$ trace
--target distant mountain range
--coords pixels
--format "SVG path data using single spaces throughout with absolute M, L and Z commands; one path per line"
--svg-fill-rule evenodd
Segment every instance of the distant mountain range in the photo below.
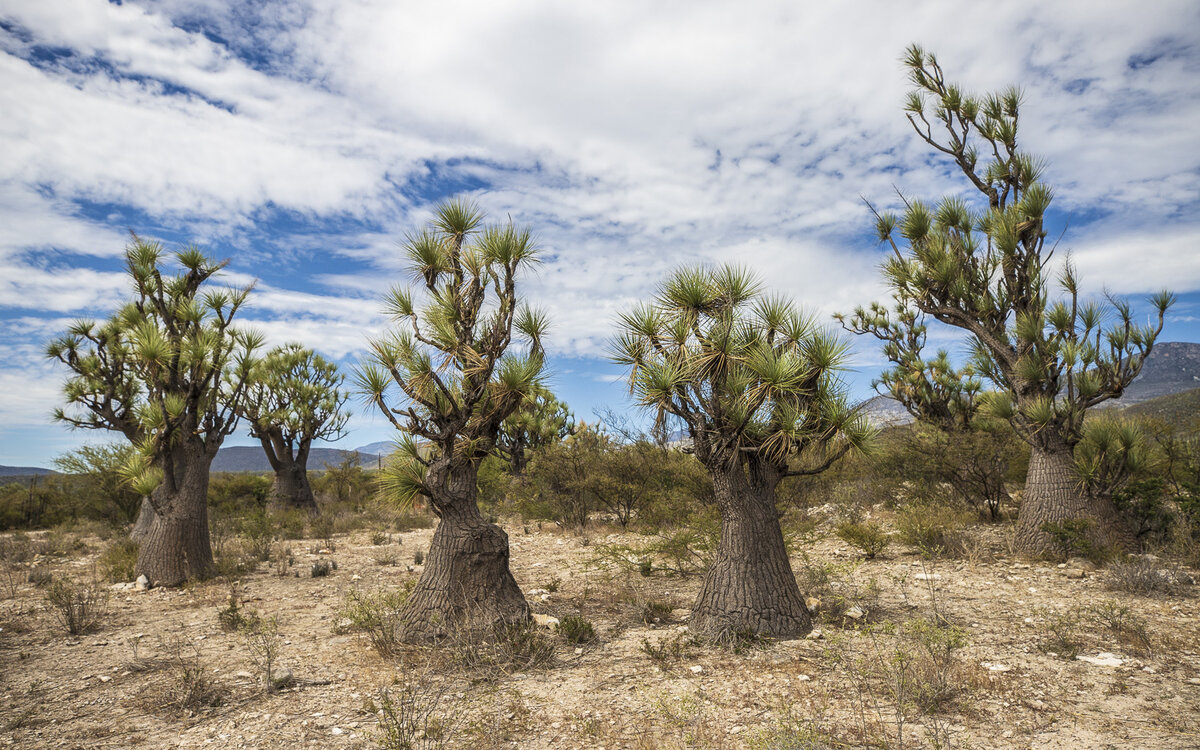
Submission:
M 20 477 L 39 476 L 57 473 L 53 470 L 37 467 L 0 466 L 0 477 Z
M 1106 403 L 1121 408 L 1129 408 L 1146 402 L 1200 388 L 1200 344 L 1183 342 L 1164 342 L 1156 345 L 1138 377 L 1127 389 L 1120 400 Z M 864 406 L 869 420 L 876 426 L 896 426 L 910 423 L 914 420 L 899 403 L 889 397 L 879 395 L 868 400 Z M 1181 403 L 1173 405 L 1163 405 L 1164 409 L 1172 410 L 1181 407 Z
M 270 465 L 262 448 L 257 446 L 233 446 L 220 449 L 210 469 L 215 472 L 271 472 Z M 353 450 L 325 448 L 311 448 L 307 468 L 312 471 L 322 471 L 328 466 L 335 466 L 342 463 L 357 452 L 359 465 L 365 468 L 375 468 L 380 460 L 380 454 L 366 449 L 376 446 L 390 446 L 390 443 L 376 443 Z

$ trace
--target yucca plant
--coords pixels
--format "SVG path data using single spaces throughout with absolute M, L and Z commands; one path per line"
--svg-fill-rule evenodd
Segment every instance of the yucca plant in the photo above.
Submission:
M 558 442 L 575 433 L 575 419 L 567 405 L 557 399 L 548 388 L 538 387 L 520 408 L 504 420 L 497 435 L 495 453 L 509 464 L 509 470 L 513 476 L 521 476 L 534 453 L 541 449 Z
M 307 461 L 314 440 L 338 440 L 351 413 L 343 407 L 350 393 L 341 388 L 344 378 L 333 364 L 311 350 L 294 343 L 274 348 L 253 365 L 247 397 L 241 401 L 240 413 L 250 424 L 251 436 L 259 439 L 275 474 L 271 496 L 282 504 L 315 513 L 318 509 L 307 473 Z
M 1031 445 L 1031 458 L 1015 541 L 1020 551 L 1036 555 L 1054 551 L 1054 541 L 1043 529 L 1048 525 L 1085 525 L 1094 545 L 1120 545 L 1128 538 L 1109 496 L 1087 492 L 1075 471 L 1074 450 L 1082 438 L 1085 411 L 1109 399 L 1120 397 L 1150 354 L 1175 295 L 1164 291 L 1150 298 L 1158 319 L 1149 325 L 1135 325 L 1129 304 L 1110 295 L 1105 305 L 1080 299 L 1077 274 L 1069 261 L 1063 264 L 1054 295 L 1048 268 L 1053 252 L 1044 223 L 1054 192 L 1041 181 L 1042 163 L 1017 147 L 1021 94 L 1016 88 L 977 97 L 948 82 L 935 56 L 914 45 L 906 52 L 905 65 L 914 88 L 905 105 L 906 116 L 920 138 L 953 161 L 983 201 L 976 207 L 959 197 L 947 197 L 934 206 L 907 199 L 903 216 L 875 211 L 878 236 L 892 251 L 882 269 L 896 305 L 893 312 L 880 305 L 857 309 L 847 325 L 853 330 L 878 336 L 895 367 L 883 379 L 888 391 L 918 416 L 938 413 L 937 399 L 968 416 L 971 409 L 1008 421 L 1019 437 Z M 923 361 L 920 354 L 926 316 L 967 332 L 974 346 L 971 364 L 961 372 Z M 981 380 L 991 388 L 980 394 Z
M 245 395 L 253 352 L 261 345 L 261 335 L 235 328 L 232 323 L 252 288 L 214 288 L 209 282 L 227 263 L 210 261 L 198 248 L 188 247 L 174 255 L 181 272 L 171 275 L 164 274 L 161 244 L 134 237 L 125 252 L 126 268 L 133 285 L 134 298 L 102 323 L 81 319 L 47 345 L 47 356 L 66 365 L 73 373 L 64 386 L 67 407 L 56 410 L 55 418 L 76 428 L 120 431 L 135 447 L 122 470 L 131 488 L 146 498 L 135 533 L 140 543 L 136 571 L 157 585 L 172 585 L 209 574 L 213 568 L 207 513 L 209 468 L 222 443 L 238 424 L 237 407 Z
M 655 299 L 621 316 L 612 359 L 629 369 L 629 388 L 639 403 L 653 412 L 660 428 L 672 420 L 684 426 L 692 440 L 692 451 L 710 473 L 721 518 L 720 541 L 688 623 L 698 633 L 718 638 L 748 633 L 770 636 L 795 636 L 811 630 L 811 621 L 788 560 L 775 502 L 777 485 L 786 478 L 820 473 L 849 451 L 862 449 L 872 434 L 861 414 L 847 403 L 845 389 L 835 373 L 845 362 L 846 344 L 799 313 L 788 299 L 762 294 L 760 283 L 746 270 L 726 265 L 718 268 L 687 268 L 677 271 L 661 285 Z
M 539 392 L 543 358 L 542 339 L 547 326 L 545 315 L 522 303 L 517 291 L 518 277 L 538 260 L 532 233 L 509 224 L 483 227 L 483 214 L 470 202 L 458 200 L 440 204 L 429 227 L 408 237 L 404 247 L 412 274 L 419 282 L 420 305 L 410 287 L 394 287 L 384 302 L 394 327 L 370 342 L 370 353 L 357 372 L 358 385 L 364 395 L 398 430 L 398 451 L 380 473 L 380 490 L 404 506 L 423 495 L 439 519 L 423 571 L 401 617 L 405 640 L 423 640 L 453 631 L 492 632 L 494 623 L 527 621 L 530 610 L 509 569 L 509 546 L 506 532 L 483 518 L 477 504 L 477 476 L 480 463 L 494 448 L 502 423 Z M 522 352 L 514 352 L 514 337 L 523 340 Z

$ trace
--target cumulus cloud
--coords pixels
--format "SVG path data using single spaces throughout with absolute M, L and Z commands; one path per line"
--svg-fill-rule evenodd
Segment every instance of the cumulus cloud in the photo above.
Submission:
M 0 145 L 0 303 L 6 317 L 101 314 L 123 295 L 119 256 L 130 215 L 175 240 L 197 240 L 231 262 L 229 283 L 262 279 L 246 318 L 275 341 L 299 339 L 348 362 L 382 323 L 373 299 L 404 276 L 396 242 L 429 215 L 430 203 L 449 193 L 470 192 L 493 219 L 533 225 L 544 249 L 544 263 L 527 285 L 555 323 L 550 345 L 557 356 L 600 357 L 614 317 L 680 263 L 739 261 L 822 317 L 883 296 L 864 197 L 884 207 L 898 205 L 897 192 L 929 198 L 964 189 L 962 179 L 913 137 L 898 108 L 907 87 L 897 59 L 911 40 L 937 50 L 948 72 L 974 92 L 1019 83 L 1025 92 L 1024 145 L 1045 158 L 1073 255 L 1086 281 L 1125 294 L 1168 287 L 1199 291 L 1197 199 L 1200 194 L 1200 97 L 1193 82 L 1200 69 L 1200 6 L 1187 2 L 1079 4 L 921 2 L 793 3 L 784 0 L 596 3 L 510 2 L 381 3 L 376 0 L 234 1 L 219 13 L 200 0 L 0 2 Z M 38 376 L 34 363 L 18 358 L 2 366 L 14 380 Z M 1132 254 L 1146 260 L 1130 270 L 1122 261 Z

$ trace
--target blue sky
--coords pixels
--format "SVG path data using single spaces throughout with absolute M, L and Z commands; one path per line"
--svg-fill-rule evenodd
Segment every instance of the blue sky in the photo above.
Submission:
M 260 281 L 245 317 L 276 343 L 297 339 L 349 368 L 382 325 L 377 299 L 404 276 L 396 241 L 423 221 L 438 199 L 469 192 L 491 216 L 533 226 L 546 260 L 525 290 L 551 314 L 553 386 L 584 420 L 605 406 L 628 409 L 618 370 L 602 358 L 615 314 L 648 294 L 669 269 L 686 262 L 737 261 L 756 269 L 774 287 L 823 317 L 884 296 L 864 196 L 884 206 L 896 203 L 895 190 L 931 199 L 965 186 L 911 134 L 900 110 L 907 85 L 897 59 L 913 40 L 935 50 L 951 76 L 975 92 L 1017 83 L 1024 87 L 1023 143 L 1048 163 L 1046 180 L 1056 189 L 1055 220 L 1089 290 L 1141 297 L 1166 285 L 1182 294 L 1162 338 L 1200 342 L 1200 5 L 1189 1 L 1078 3 L 845 2 L 470 2 L 398 3 L 339 0 L 264 2 L 0 0 L 0 386 L 0 464 L 47 465 L 53 457 L 101 434 L 73 432 L 48 422 L 64 373 L 42 358 L 45 341 L 79 316 L 105 316 L 127 293 L 119 262 L 129 228 L 174 246 L 191 241 L 229 262 L 228 282 Z M 859 340 L 848 380 L 863 398 L 882 363 L 872 342 Z M 384 423 L 359 406 L 343 448 L 390 437 Z

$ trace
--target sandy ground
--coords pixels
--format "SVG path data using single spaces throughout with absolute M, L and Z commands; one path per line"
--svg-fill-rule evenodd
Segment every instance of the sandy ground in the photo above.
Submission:
M 817 747 L 768 741 L 771 729 L 788 717 L 860 748 L 862 731 L 885 730 L 891 747 L 921 747 L 928 733 L 946 737 L 954 748 L 1200 748 L 1200 603 L 1189 591 L 1146 598 L 1110 592 L 1101 571 L 997 559 L 1000 543 L 978 545 L 973 559 L 929 562 L 893 546 L 883 559 L 858 562 L 859 554 L 833 537 L 814 542 L 806 551 L 809 562 L 838 564 L 843 590 L 878 591 L 863 598 L 865 618 L 818 625 L 821 637 L 734 649 L 690 644 L 685 615 L 700 579 L 639 574 L 596 559 L 604 543 L 639 543 L 639 537 L 593 530 L 589 537 L 509 523 L 514 574 L 539 614 L 581 614 L 595 624 L 600 642 L 580 649 L 558 637 L 553 664 L 526 672 L 499 670 L 477 675 L 452 666 L 447 654 L 413 649 L 387 659 L 377 654 L 362 634 L 336 632 L 345 593 L 396 587 L 420 573 L 412 554 L 428 545 L 429 529 L 394 535 L 390 545 L 372 546 L 367 531 L 336 537 L 333 554 L 323 554 L 314 540 L 289 541 L 301 577 L 281 576 L 266 565 L 240 579 L 242 605 L 279 618 L 280 662 L 293 672 L 297 684 L 272 695 L 264 691 L 242 634 L 222 630 L 216 614 L 229 598 L 229 584 L 219 580 L 181 590 L 113 591 L 109 614 L 98 632 L 68 637 L 46 608 L 44 592 L 21 579 L 0 598 L 0 746 L 28 748 L 219 748 L 378 747 L 378 689 L 412 680 L 445 692 L 435 712 L 447 724 L 447 746 L 525 748 Z M 897 641 L 886 626 L 941 616 L 968 634 L 953 666 L 953 697 L 933 713 L 911 712 L 901 740 L 890 692 L 864 665 L 893 663 Z M 1047 624 L 1063 613 L 1083 611 L 1114 601 L 1147 624 L 1148 647 L 1137 647 L 1083 615 L 1071 632 L 1091 662 L 1047 652 Z M 224 698 L 219 706 L 182 711 L 167 704 L 180 683 L 170 656 L 193 653 Z M 92 552 L 53 562 L 56 574 L 88 578 L 100 541 L 90 539 Z M 666 623 L 645 624 L 641 610 L 651 600 L 668 601 L 676 610 Z M 311 563 L 320 559 L 336 559 L 339 568 L 328 577 L 310 578 Z M 670 656 L 658 660 L 646 652 L 658 646 Z M 868 619 L 884 630 L 874 634 L 861 626 Z

